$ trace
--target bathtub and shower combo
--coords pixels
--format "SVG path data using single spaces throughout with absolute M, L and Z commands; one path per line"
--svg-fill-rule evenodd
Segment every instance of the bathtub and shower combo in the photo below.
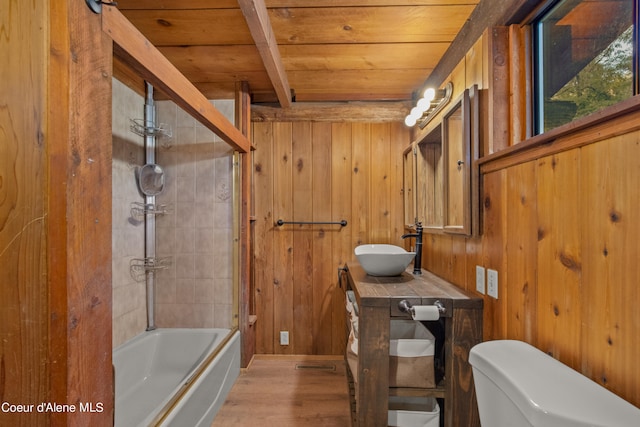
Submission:
M 149 426 L 153 425 L 172 426 L 210 426 L 240 372 L 240 339 L 238 330 L 218 329 L 156 329 L 139 335 L 116 349 L 113 356 L 115 371 L 115 426 Z
M 146 330 L 113 350 L 113 361 L 115 384 L 115 427 L 154 426 L 210 426 L 240 372 L 240 335 L 236 322 L 231 321 L 232 328 L 156 328 L 154 308 L 155 300 L 154 269 L 146 269 L 142 274 L 146 292 L 147 326 Z M 144 195 L 144 208 L 149 208 L 154 214 L 155 196 L 163 191 L 165 177 L 162 167 L 155 164 L 155 154 L 157 130 L 152 86 L 147 84 L 143 129 L 145 149 L 145 165 L 136 171 L 136 179 L 139 191 Z M 145 260 L 155 260 L 155 215 L 144 214 L 145 240 Z

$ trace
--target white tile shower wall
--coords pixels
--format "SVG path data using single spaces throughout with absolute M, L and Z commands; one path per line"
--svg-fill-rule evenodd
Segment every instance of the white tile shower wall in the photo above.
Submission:
M 171 268 L 158 273 L 156 285 L 156 322 L 159 327 L 230 327 L 232 323 L 233 284 L 232 279 L 232 172 L 233 150 L 216 135 L 170 101 L 158 101 L 157 106 L 158 122 L 169 124 L 173 130 L 172 140 L 158 140 L 157 160 L 166 170 L 166 189 L 162 195 L 157 197 L 158 202 L 172 207 L 172 213 L 158 218 L 156 233 L 156 252 L 159 257 L 170 256 L 173 260 Z M 233 123 L 234 119 L 234 100 L 215 100 L 212 104 Z
M 130 263 L 133 258 L 144 258 L 144 222 L 131 216 L 131 203 L 144 201 L 137 188 L 134 169 L 144 163 L 144 139 L 130 130 L 130 119 L 142 118 L 144 113 L 144 98 L 114 78 L 113 83 L 112 116 L 113 151 L 112 170 L 112 267 L 113 271 L 112 288 L 113 295 L 112 308 L 112 345 L 116 347 L 145 330 L 146 326 L 145 282 L 137 282 L 130 273 Z

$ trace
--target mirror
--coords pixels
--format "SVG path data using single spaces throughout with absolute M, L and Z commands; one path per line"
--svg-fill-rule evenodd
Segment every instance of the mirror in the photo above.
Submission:
M 417 222 L 416 205 L 416 197 L 414 189 L 416 185 L 415 181 L 416 177 L 415 169 L 416 155 L 416 148 L 412 145 L 403 152 L 403 184 L 404 218 L 405 227 L 409 227 Z
M 479 201 L 479 172 L 477 162 L 479 154 L 480 122 L 480 92 L 476 85 L 468 89 L 445 111 L 434 120 L 428 124 L 422 137 L 404 152 L 405 225 L 411 225 L 413 217 L 423 223 L 424 231 L 428 233 L 451 233 L 469 236 L 480 234 Z
M 469 126 L 468 111 L 468 96 L 464 96 L 446 115 L 443 119 L 443 139 L 445 172 L 444 191 L 444 226 L 447 231 L 456 233 L 469 234 L 470 226 L 467 211 L 469 207 L 469 197 L 470 189 L 468 184 L 470 156 L 469 155 L 469 134 L 467 130 Z
M 147 196 L 155 196 L 161 194 L 164 188 L 165 178 L 163 168 L 156 164 L 150 163 L 145 165 L 138 171 L 138 183 L 140 191 Z
M 423 223 L 424 229 L 428 232 L 442 230 L 443 224 L 443 180 L 444 166 L 442 140 L 442 126 L 440 122 L 432 122 L 433 127 L 431 127 L 426 135 L 416 146 L 416 170 L 417 174 L 416 183 L 416 194 L 417 220 Z

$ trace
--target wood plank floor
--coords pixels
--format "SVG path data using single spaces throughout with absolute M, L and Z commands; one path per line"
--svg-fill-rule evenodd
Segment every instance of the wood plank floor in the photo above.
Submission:
M 272 426 L 285 427 L 324 426 L 351 427 L 351 418 L 348 385 L 344 358 L 340 356 L 279 356 L 256 355 L 247 369 L 242 371 L 225 402 L 215 419 L 211 427 L 248 426 L 268 427 Z

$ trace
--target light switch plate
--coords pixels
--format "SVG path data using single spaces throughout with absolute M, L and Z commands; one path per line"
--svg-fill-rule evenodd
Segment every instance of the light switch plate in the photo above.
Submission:
M 498 271 L 491 269 L 487 269 L 487 294 L 493 298 L 498 299 Z
M 482 294 L 485 294 L 485 268 L 481 266 L 476 266 L 476 291 Z

